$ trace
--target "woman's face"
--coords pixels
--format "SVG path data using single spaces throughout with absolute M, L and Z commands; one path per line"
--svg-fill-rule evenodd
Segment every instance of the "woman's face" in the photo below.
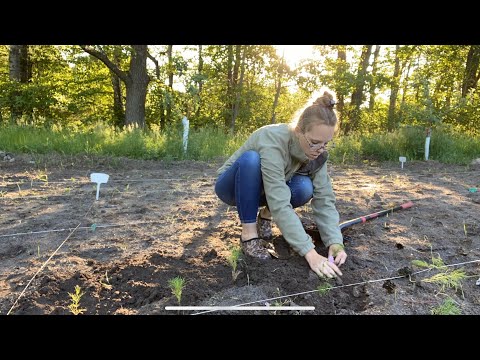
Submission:
M 306 155 L 310 160 L 314 160 L 329 147 L 334 135 L 335 127 L 323 124 L 313 125 L 309 130 L 304 133 L 297 133 L 299 140 L 300 144 Z

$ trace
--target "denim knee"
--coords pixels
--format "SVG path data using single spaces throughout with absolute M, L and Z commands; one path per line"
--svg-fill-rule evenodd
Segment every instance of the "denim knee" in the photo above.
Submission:
M 259 153 L 253 150 L 248 150 L 242 154 L 238 160 L 242 162 L 242 169 L 245 169 L 249 171 L 256 171 L 260 173 L 261 171 L 261 166 L 260 157 Z
M 293 208 L 301 206 L 307 203 L 313 196 L 313 187 L 312 180 L 308 176 L 298 175 L 294 175 L 291 180 L 287 183 L 291 190 L 291 204 Z

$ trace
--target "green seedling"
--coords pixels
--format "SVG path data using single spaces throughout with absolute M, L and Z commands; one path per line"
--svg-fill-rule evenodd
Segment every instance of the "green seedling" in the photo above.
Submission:
M 434 315 L 459 315 L 461 314 L 461 310 L 457 305 L 453 299 L 449 297 L 449 298 L 445 299 L 443 303 L 437 307 L 436 307 L 431 310 L 431 314 Z
M 326 281 L 325 281 L 317 287 L 317 291 L 319 295 L 319 296 L 323 296 L 328 294 L 329 292 L 333 287 L 331 284 Z
M 467 232 L 466 224 L 464 221 L 463 225 L 464 233 L 467 238 L 468 233 L 467 235 Z
M 0 198 L 2 198 L 6 197 L 7 191 L 0 191 Z
M 234 282 L 235 282 L 238 276 L 241 272 L 242 271 L 237 270 L 238 264 L 239 259 L 242 252 L 241 253 L 241 248 L 238 246 L 236 246 L 231 248 L 229 257 L 227 259 L 228 264 L 231 266 L 232 270 L 232 278 Z
M 177 277 L 170 279 L 168 282 L 170 288 L 172 293 L 177 299 L 178 304 L 180 305 L 182 293 L 183 289 L 185 285 L 185 279 L 177 276 Z
M 419 267 L 434 269 L 445 269 L 446 267 L 443 261 L 438 253 L 436 256 L 433 253 L 432 248 L 430 245 L 431 253 L 431 264 L 427 263 L 426 261 L 420 260 L 412 260 L 412 265 Z
M 68 293 L 71 299 L 71 304 L 67 305 L 71 313 L 75 315 L 82 314 L 87 309 L 83 308 L 80 308 L 80 299 L 85 294 L 81 292 L 81 289 L 79 285 L 75 285 L 75 292 L 73 295 L 72 293 Z
M 440 256 L 440 255 L 435 256 L 432 251 L 432 263 L 430 264 L 424 261 L 418 260 L 413 260 L 412 264 L 419 267 L 424 267 L 424 268 L 440 270 L 441 272 L 438 273 L 429 278 L 422 280 L 425 282 L 434 283 L 440 286 L 442 292 L 447 288 L 451 288 L 455 289 L 455 291 L 459 289 L 463 292 L 461 284 L 461 281 L 467 278 L 466 274 L 463 270 L 459 269 L 452 270 L 446 266 Z
M 443 291 L 447 288 L 452 288 L 456 291 L 459 287 L 462 291 L 461 281 L 467 278 L 467 277 L 464 271 L 460 269 L 456 269 L 452 271 L 448 269 L 443 272 L 436 274 L 429 278 L 422 280 L 425 282 L 436 283 L 441 287 L 441 291 Z

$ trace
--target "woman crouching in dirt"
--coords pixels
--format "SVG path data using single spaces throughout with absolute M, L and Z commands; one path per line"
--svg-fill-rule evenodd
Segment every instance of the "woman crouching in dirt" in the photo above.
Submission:
M 217 171 L 218 177 L 215 186 L 216 195 L 228 205 L 236 206 L 242 226 L 240 239 L 243 252 L 247 255 L 261 259 L 268 259 L 270 256 L 264 240 L 272 237 L 271 220 L 275 221 L 285 239 L 299 255 L 305 257 L 311 269 L 320 276 L 335 277 L 342 274 L 339 268 L 345 262 L 347 255 L 344 250 L 342 234 L 338 227 L 339 215 L 335 205 L 335 197 L 327 170 L 328 148 L 334 136 L 337 118 L 333 108 L 335 102 L 331 94 L 325 90 L 323 95 L 304 110 L 296 123 L 266 125 L 253 132 L 245 142 Z M 307 203 L 311 199 L 314 219 L 320 233 L 321 238 L 328 250 L 330 261 L 316 252 L 312 239 L 305 231 L 301 222 L 294 209 Z M 259 205 L 264 207 L 259 211 Z

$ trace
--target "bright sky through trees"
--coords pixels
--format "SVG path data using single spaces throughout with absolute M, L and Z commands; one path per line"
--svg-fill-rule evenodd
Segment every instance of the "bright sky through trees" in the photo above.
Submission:
M 296 68 L 301 60 L 313 58 L 313 45 L 275 45 L 278 55 L 281 56 L 284 54 L 287 64 L 292 68 Z

